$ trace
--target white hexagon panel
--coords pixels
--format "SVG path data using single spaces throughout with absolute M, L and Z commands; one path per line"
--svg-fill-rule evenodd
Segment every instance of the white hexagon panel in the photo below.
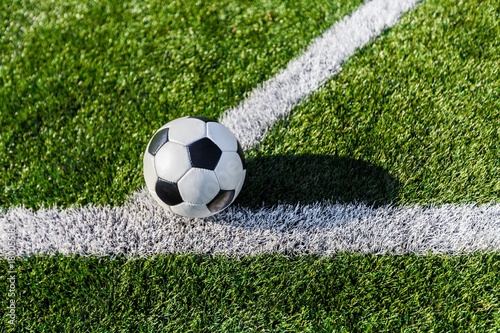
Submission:
M 207 137 L 211 139 L 222 151 L 237 151 L 238 147 L 238 143 L 236 138 L 232 132 L 228 128 L 221 124 L 216 122 L 207 123 Z
M 158 177 L 171 182 L 177 182 L 191 167 L 190 159 L 186 147 L 177 143 L 169 141 L 162 146 L 155 155 L 155 165 L 156 173 Z
M 206 136 L 206 123 L 202 120 L 196 118 L 186 117 L 185 118 L 181 118 L 174 121 L 170 128 L 169 135 L 169 140 L 175 142 L 179 143 L 183 145 L 187 145 L 193 142 Z
M 220 189 L 219 183 L 214 171 L 205 169 L 196 168 L 192 168 L 179 180 L 178 185 L 181 196 L 184 201 L 195 204 L 207 204 L 219 193 Z
M 223 152 L 220 159 L 218 164 L 215 169 L 215 173 L 218 179 L 221 190 L 225 190 L 236 189 L 242 177 L 244 178 L 244 169 L 243 162 L 240 156 L 237 152 Z
M 177 205 L 173 206 L 170 207 L 171 211 L 175 213 L 176 214 L 188 217 L 196 218 L 200 218 L 209 216 L 214 214 L 208 209 L 209 208 L 205 205 L 197 204 L 193 204 L 185 202 L 184 202 Z

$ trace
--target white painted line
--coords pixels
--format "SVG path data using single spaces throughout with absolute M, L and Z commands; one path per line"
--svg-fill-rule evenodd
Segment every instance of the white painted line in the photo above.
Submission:
M 15 207 L 0 211 L 0 257 L 60 253 L 64 254 L 146 256 L 162 253 L 178 253 L 187 252 L 234 255 L 234 256 L 263 253 L 309 254 L 331 255 L 339 251 L 398 254 L 415 253 L 463 253 L 500 250 L 500 205 L 446 205 L 439 207 L 383 207 L 375 209 L 363 205 L 322 203 L 303 206 L 279 206 L 254 210 L 236 206 L 219 215 L 203 220 L 188 220 L 168 214 L 151 199 L 147 192 L 143 191 L 134 194 L 126 204 L 120 207 L 96 206 L 62 209 L 43 209 L 36 211 L 19 207 Z M 250 98 L 222 117 L 222 122 L 233 130 L 245 148 L 249 148 L 261 140 L 270 126 L 339 70 L 342 62 L 360 48 L 396 22 L 401 15 L 416 4 L 416 0 L 375 0 L 365 4 L 350 16 L 335 25 L 314 42 L 302 55 L 276 76 L 251 93 Z
M 275 122 L 289 113 L 291 109 L 316 90 L 326 81 L 341 70 L 341 64 L 357 50 L 367 44 L 386 29 L 394 25 L 404 13 L 413 8 L 420 0 L 374 0 L 364 4 L 349 16 L 335 24 L 314 41 L 299 57 L 293 60 L 275 77 L 267 81 L 250 93 L 249 97 L 238 106 L 227 111 L 221 118 L 221 122 L 235 133 L 243 148 L 247 149 L 259 143 L 267 131 Z
M 320 203 L 302 206 L 279 205 L 271 209 L 266 208 L 253 210 L 233 206 L 226 212 L 207 219 L 188 220 L 168 214 L 152 200 L 145 190 L 135 194 L 128 203 L 121 207 L 100 207 L 92 206 L 62 210 L 52 209 L 33 211 L 21 208 L 12 208 L 0 214 L 0 257 L 59 253 L 67 255 L 73 254 L 107 256 L 112 255 L 123 255 L 127 257 L 147 257 L 162 253 L 191 253 L 222 254 L 232 256 L 252 255 L 266 253 L 331 255 L 341 251 L 383 254 L 471 253 L 478 251 L 500 251 L 500 205 L 444 205 L 440 207 L 423 207 L 419 206 L 371 208 L 365 205 Z

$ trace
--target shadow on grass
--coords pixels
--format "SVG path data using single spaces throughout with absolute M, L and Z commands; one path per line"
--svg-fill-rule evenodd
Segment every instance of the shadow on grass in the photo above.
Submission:
M 398 192 L 398 180 L 382 168 L 361 160 L 343 157 L 319 155 L 278 155 L 275 156 L 258 157 L 247 160 L 247 176 L 244 187 L 237 200 L 238 204 L 254 208 L 279 204 L 310 204 L 318 201 L 329 200 L 342 203 L 363 203 L 377 207 L 394 202 Z

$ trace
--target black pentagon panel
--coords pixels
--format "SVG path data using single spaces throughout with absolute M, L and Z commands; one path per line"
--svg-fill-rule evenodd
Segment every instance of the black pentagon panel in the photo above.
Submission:
M 198 168 L 206 169 L 210 170 L 214 170 L 218 163 L 222 154 L 221 149 L 210 139 L 205 137 L 193 143 L 188 146 L 188 150 L 192 166 Z
M 205 122 L 205 123 L 212 122 L 217 122 L 217 121 L 211 118 L 200 116 L 190 116 L 187 118 L 191 118 L 198 119 Z
M 233 200 L 235 195 L 235 191 L 233 190 L 221 190 L 212 201 L 211 201 L 207 204 L 207 208 L 213 213 L 218 212 L 224 209 L 230 205 Z
M 244 170 L 246 170 L 246 163 L 243 150 L 241 146 L 238 141 L 237 145 L 238 144 L 237 152 L 240 157 L 243 167 Z
M 179 191 L 178 186 L 176 183 L 169 182 L 163 179 L 159 178 L 156 183 L 155 187 L 155 191 L 159 198 L 168 205 L 172 206 L 179 204 L 183 202 L 183 200 Z
M 151 140 L 151 141 L 148 147 L 148 152 L 154 156 L 159 150 L 168 140 L 168 128 L 163 128 L 156 133 Z

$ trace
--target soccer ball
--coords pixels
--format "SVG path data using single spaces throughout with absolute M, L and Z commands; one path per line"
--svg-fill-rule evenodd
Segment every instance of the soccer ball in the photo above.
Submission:
M 228 207 L 235 199 L 240 192 L 246 175 L 246 168 L 243 152 L 236 138 L 230 130 L 223 125 L 211 119 L 200 117 L 183 117 L 172 121 L 164 125 L 153 135 L 145 151 L 143 161 L 143 169 L 145 181 L 150 194 L 161 206 L 174 213 L 187 217 L 206 217 L 217 213 Z

